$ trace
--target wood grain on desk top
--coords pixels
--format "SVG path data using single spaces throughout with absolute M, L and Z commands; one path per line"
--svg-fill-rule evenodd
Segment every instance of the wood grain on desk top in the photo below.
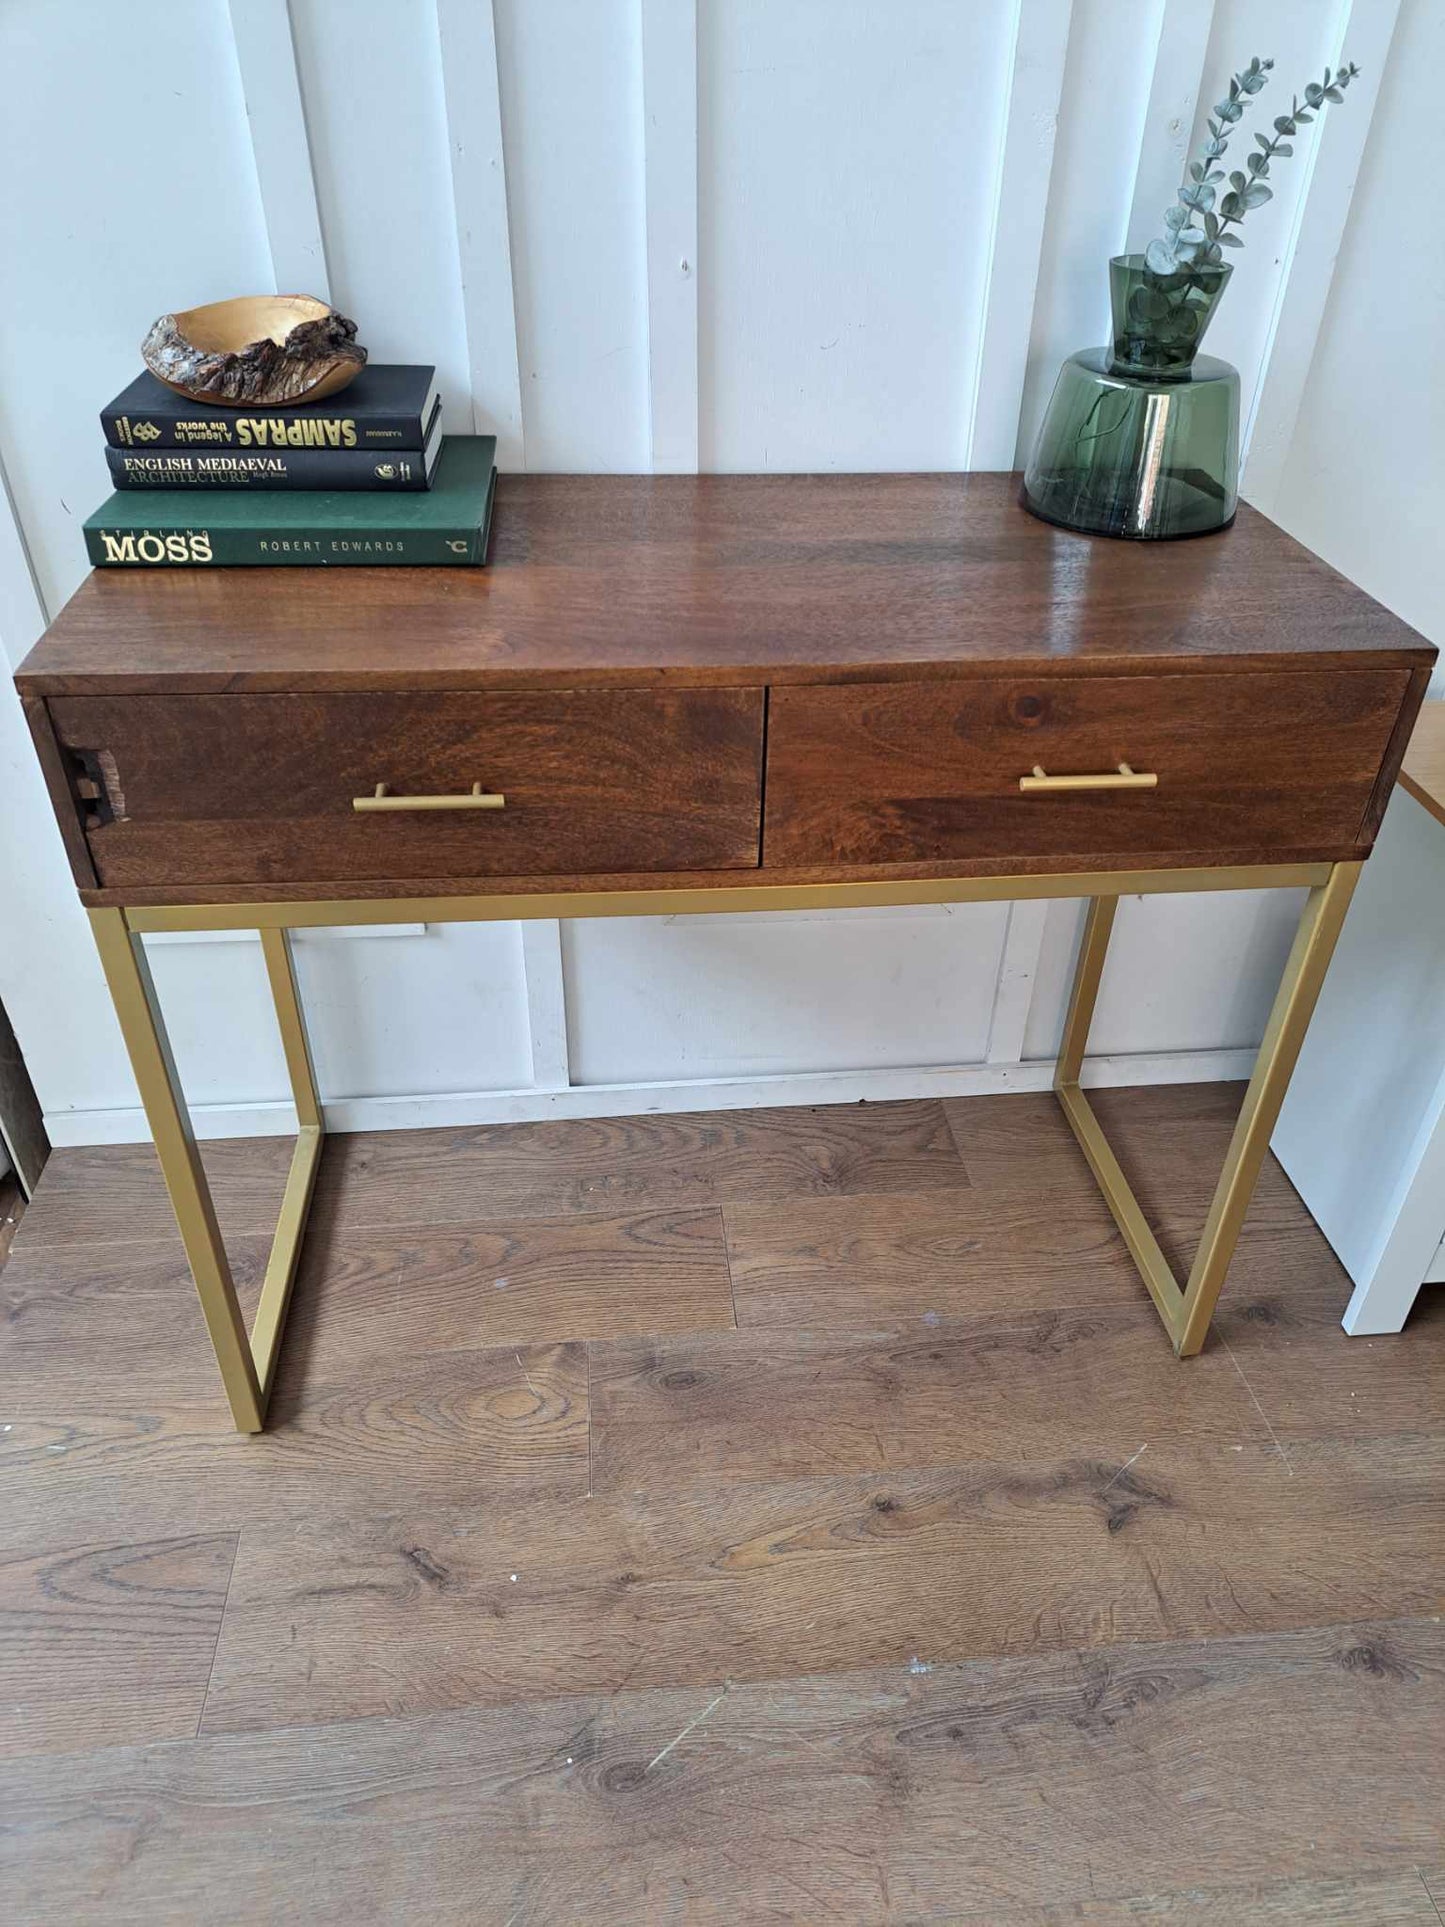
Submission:
M 1281 665 L 1281 658 L 1424 665 L 1435 652 L 1415 631 L 1247 506 L 1228 533 L 1152 546 L 1076 535 L 1039 522 L 1017 505 L 1017 478 L 1000 474 L 727 477 L 505 476 L 499 486 L 490 568 L 104 570 L 90 576 L 22 667 L 18 681 L 26 696 L 129 691 L 535 687 L 611 681 L 711 684 L 897 678 L 1018 666 L 1104 673 Z
M 1421 710 L 1406 752 L 1400 775 L 1400 783 L 1439 820 L 1445 824 L 1445 699 L 1425 703 Z

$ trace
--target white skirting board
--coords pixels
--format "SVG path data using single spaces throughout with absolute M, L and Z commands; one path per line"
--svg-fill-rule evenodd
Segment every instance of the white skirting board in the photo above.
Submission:
M 829 1072 L 762 1077 L 712 1079 L 335 1099 L 324 1102 L 327 1128 L 339 1132 L 471 1125 L 737 1108 L 879 1102 L 922 1097 L 975 1096 L 1050 1089 L 1053 1075 L 1052 1059 L 1018 1063 Z M 1087 1059 L 1082 1080 L 1087 1086 L 1106 1087 L 1243 1080 L 1249 1077 L 1256 1053 L 1248 1048 L 1107 1055 Z M 151 1135 L 139 1106 L 46 1114 L 46 1128 L 55 1147 L 143 1142 Z M 294 1113 L 284 1101 L 193 1106 L 192 1122 L 201 1139 L 290 1134 L 295 1128 Z

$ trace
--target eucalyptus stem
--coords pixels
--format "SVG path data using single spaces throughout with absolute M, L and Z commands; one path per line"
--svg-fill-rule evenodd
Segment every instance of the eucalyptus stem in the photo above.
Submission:
M 1227 192 L 1218 197 L 1216 185 L 1226 179 L 1221 162 L 1237 122 L 1267 82 L 1274 62 L 1254 57 L 1247 68 L 1232 76 L 1226 98 L 1217 104 L 1207 122 L 1208 137 L 1199 157 L 1190 163 L 1175 204 L 1165 212 L 1166 237 L 1150 242 L 1145 261 L 1152 274 L 1173 279 L 1197 269 L 1222 265 L 1223 249 L 1243 246 L 1242 236 L 1229 230 L 1239 226 L 1249 211 L 1270 201 L 1274 192 L 1266 183 L 1272 161 L 1293 155 L 1292 140 L 1301 126 L 1309 124 L 1326 103 L 1339 103 L 1360 69 L 1350 62 L 1335 73 L 1326 67 L 1322 81 L 1307 84 L 1303 104 L 1294 96 L 1290 112 L 1275 119 L 1273 136 L 1256 133 L 1257 150 L 1248 155 L 1246 167 L 1229 173 Z

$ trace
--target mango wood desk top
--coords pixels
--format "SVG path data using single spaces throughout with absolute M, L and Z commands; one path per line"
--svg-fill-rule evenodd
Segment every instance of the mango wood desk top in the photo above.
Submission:
M 726 477 L 501 476 L 488 568 L 102 569 L 87 580 L 19 670 L 23 696 L 118 692 L 538 688 L 587 683 L 749 685 L 1053 668 L 1075 674 L 1287 667 L 1293 663 L 1418 667 L 1436 653 L 1416 632 L 1247 505 L 1230 531 L 1189 542 L 1135 543 L 1076 535 L 1036 520 L 1017 505 L 1017 476 L 980 474 Z

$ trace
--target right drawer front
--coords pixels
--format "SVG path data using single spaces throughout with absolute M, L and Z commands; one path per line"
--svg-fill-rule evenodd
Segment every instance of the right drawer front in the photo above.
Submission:
M 769 708 L 764 861 L 770 867 L 1090 858 L 1100 862 L 1213 851 L 1265 861 L 1276 851 L 1346 854 L 1358 843 L 1363 817 L 1409 684 L 1408 670 L 1383 669 L 1123 677 L 1050 676 L 774 689 Z M 1040 766 L 1050 775 L 1104 773 L 1121 765 L 1158 775 L 1154 789 L 1021 791 L 1020 780 Z

